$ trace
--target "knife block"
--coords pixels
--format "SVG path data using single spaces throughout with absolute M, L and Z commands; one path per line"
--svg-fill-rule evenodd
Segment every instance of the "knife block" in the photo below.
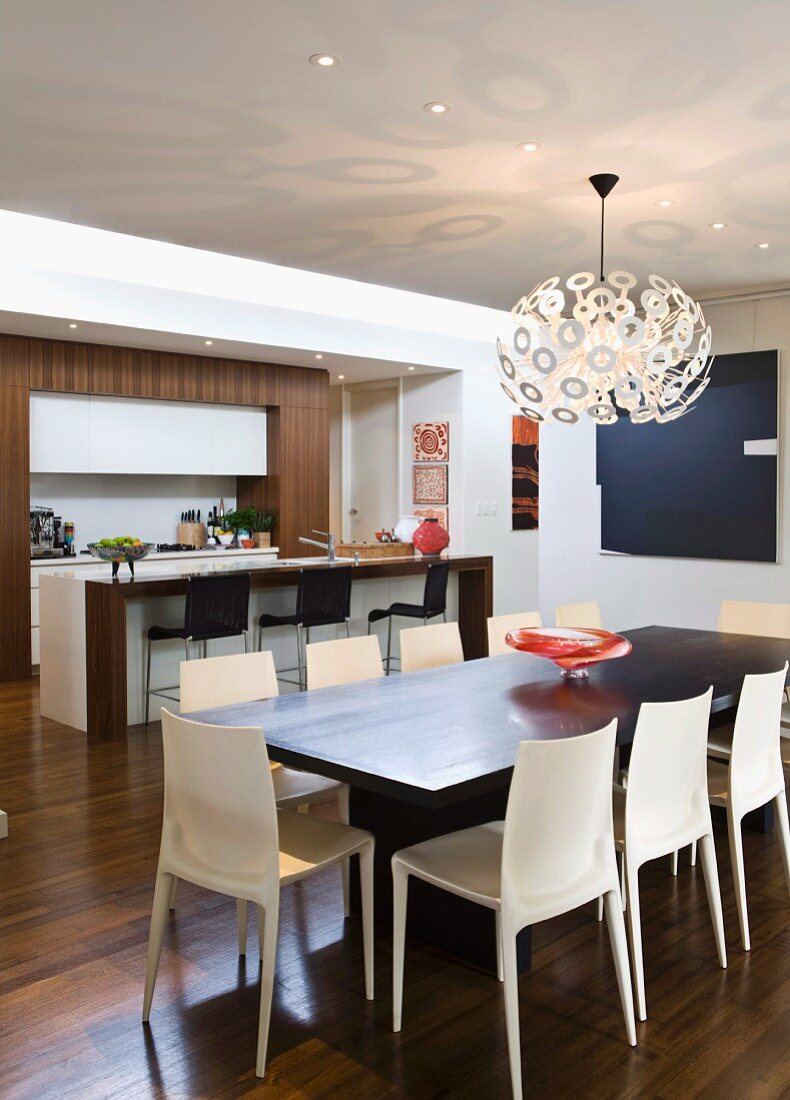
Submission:
M 192 545 L 198 549 L 202 548 L 206 545 L 207 539 L 206 526 L 202 523 L 179 523 L 177 530 L 177 542 L 182 545 Z

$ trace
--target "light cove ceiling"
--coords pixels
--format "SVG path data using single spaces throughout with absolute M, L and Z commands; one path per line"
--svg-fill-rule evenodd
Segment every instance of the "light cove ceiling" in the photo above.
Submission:
M 503 308 L 544 275 L 596 268 L 600 207 L 585 178 L 593 172 L 616 171 L 622 181 L 607 204 L 609 266 L 670 274 L 695 295 L 790 284 L 790 4 L 783 0 L 653 2 L 480 0 L 141 0 L 133 4 L 108 0 L 5 0 L 0 43 L 0 207 Z M 343 64 L 327 70 L 308 64 L 308 56 L 323 50 L 340 56 Z M 453 105 L 444 116 L 422 111 L 429 100 Z M 540 144 L 532 155 L 515 148 L 524 140 Z

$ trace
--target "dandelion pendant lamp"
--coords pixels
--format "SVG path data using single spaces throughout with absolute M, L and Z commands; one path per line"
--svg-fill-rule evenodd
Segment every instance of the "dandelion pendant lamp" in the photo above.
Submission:
M 605 200 L 620 178 L 614 174 L 598 174 L 589 179 L 601 199 L 600 279 L 590 272 L 575 273 L 562 282 L 560 275 L 547 278 L 516 303 L 511 313 L 514 326 L 510 347 L 498 339 L 497 348 L 502 387 L 524 416 L 536 422 L 555 421 L 574 423 L 586 414 L 600 424 L 613 424 L 619 415 L 629 414 L 632 423 L 669 422 L 685 414 L 707 387 L 712 363 L 710 326 L 706 326 L 701 305 L 684 292 L 676 282 L 659 275 L 648 276 L 646 289 L 637 291 L 638 277 L 624 270 L 604 271 Z

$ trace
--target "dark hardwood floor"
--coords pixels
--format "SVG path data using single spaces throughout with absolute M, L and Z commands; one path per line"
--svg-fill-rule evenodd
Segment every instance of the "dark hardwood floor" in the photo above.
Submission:
M 509 1097 L 501 987 L 492 979 L 413 942 L 408 950 L 403 1033 L 390 1032 L 390 941 L 382 932 L 377 939 L 377 1001 L 364 1001 L 360 926 L 342 918 L 339 872 L 284 890 L 268 1076 L 264 1085 L 253 1076 L 258 995 L 257 949 L 251 926 L 247 961 L 237 959 L 234 902 L 185 885 L 169 930 L 149 1027 L 140 1025 L 145 949 L 160 826 L 162 762 L 159 729 L 124 742 L 88 745 L 84 735 L 39 718 L 35 682 L 0 685 L 0 806 L 9 813 L 9 838 L 0 842 L 0 1096 L 5 1100 L 165 1097 L 367 1098 Z M 520 980 L 525 1095 L 536 1097 L 772 1098 L 790 1095 L 790 906 L 775 836 L 748 832 L 745 844 L 753 948 L 747 956 L 739 946 L 725 831 L 716 827 L 730 969 L 718 968 L 700 867 L 691 869 L 686 855 L 674 880 L 665 860 L 643 871 L 642 900 L 649 1021 L 638 1026 L 638 1048 L 626 1044 L 606 930 L 589 911 L 579 911 L 536 929 L 534 970 Z

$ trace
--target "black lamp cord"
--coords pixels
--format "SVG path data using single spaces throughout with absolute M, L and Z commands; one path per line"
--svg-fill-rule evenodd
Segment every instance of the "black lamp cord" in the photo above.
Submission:
M 602 196 L 601 201 L 601 228 L 600 251 L 600 281 L 602 285 L 604 282 L 604 238 L 605 216 L 605 200 Z

